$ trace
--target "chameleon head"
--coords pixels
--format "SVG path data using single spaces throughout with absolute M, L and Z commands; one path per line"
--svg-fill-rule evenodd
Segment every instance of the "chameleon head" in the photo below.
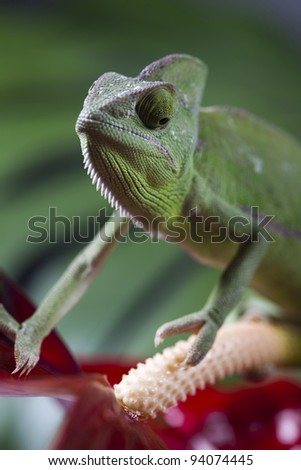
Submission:
M 130 78 L 114 73 L 107 73 L 99 77 L 92 85 L 76 124 L 76 130 L 80 139 L 86 168 L 93 182 L 112 206 L 138 219 L 143 216 L 149 220 L 159 216 L 167 217 L 181 212 L 189 186 L 193 164 L 192 159 L 197 140 L 197 133 L 199 106 L 206 75 L 206 66 L 197 59 L 184 55 L 171 55 L 151 64 L 140 73 L 138 77 Z

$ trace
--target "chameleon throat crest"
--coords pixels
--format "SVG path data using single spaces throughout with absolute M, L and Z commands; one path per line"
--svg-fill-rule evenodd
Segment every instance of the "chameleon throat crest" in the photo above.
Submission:
M 96 185 L 96 190 L 100 192 L 101 196 L 105 198 L 114 210 L 118 210 L 121 216 L 131 218 L 132 216 L 128 211 L 123 208 L 117 199 L 109 188 L 105 184 L 97 173 L 94 167 L 93 162 L 92 163 L 90 157 L 86 144 L 83 148 L 83 157 L 84 168 L 86 169 L 88 176 L 90 176 L 93 185 Z

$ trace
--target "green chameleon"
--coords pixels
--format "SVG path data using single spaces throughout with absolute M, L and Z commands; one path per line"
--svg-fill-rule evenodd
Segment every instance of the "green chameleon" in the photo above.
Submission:
M 186 360 L 187 365 L 196 365 L 211 348 L 217 332 L 227 316 L 239 304 L 248 284 L 280 307 L 289 322 L 301 318 L 301 222 L 300 218 L 301 146 L 291 135 L 242 110 L 221 106 L 202 108 L 200 105 L 208 68 L 203 62 L 190 56 L 175 54 L 163 58 L 149 65 L 134 79 L 115 73 L 105 73 L 92 85 L 76 124 L 87 170 L 93 182 L 118 212 L 113 221 L 109 221 L 101 234 L 77 256 L 62 277 L 46 296 L 34 315 L 20 326 L 2 309 L 0 324 L 15 338 L 16 371 L 29 372 L 38 361 L 41 342 L 63 315 L 76 303 L 87 288 L 115 243 L 127 229 L 129 217 L 149 231 L 169 241 L 175 241 L 200 262 L 222 268 L 222 274 L 206 305 L 199 311 L 165 324 L 158 329 L 155 339 L 156 345 L 167 336 L 183 332 L 198 332 L 198 336 Z

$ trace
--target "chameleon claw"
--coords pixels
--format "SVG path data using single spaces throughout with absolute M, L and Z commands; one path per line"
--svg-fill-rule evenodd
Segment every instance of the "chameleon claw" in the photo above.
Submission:
M 157 331 L 155 337 L 155 346 L 159 345 L 166 337 L 181 333 L 197 333 L 197 337 L 192 346 L 183 364 L 184 368 L 197 365 L 205 356 L 212 346 L 215 339 L 216 334 L 218 330 L 218 326 L 211 320 L 207 310 L 202 312 L 199 312 L 188 315 L 174 321 L 163 324 Z
M 34 354 L 33 353 L 30 357 L 26 358 L 25 357 L 21 358 L 20 357 L 16 358 L 16 366 L 12 374 L 16 374 L 19 373 L 19 376 L 28 375 L 36 365 L 39 359 L 39 357 Z
M 185 364 L 188 366 L 194 366 L 201 362 L 210 350 L 213 345 L 218 330 L 218 326 L 208 318 L 208 319 L 204 324 L 200 330 L 185 360 Z
M 39 360 L 40 347 L 41 343 L 37 337 L 35 330 L 29 325 L 23 324 L 17 333 L 15 343 L 15 355 L 16 367 L 12 373 L 14 374 L 19 373 L 20 376 L 24 375 L 28 375 L 37 364 Z
M 204 313 L 200 312 L 196 312 L 185 316 L 173 321 L 165 323 L 159 327 L 155 335 L 154 343 L 157 347 L 165 338 L 169 336 L 173 336 L 182 333 L 194 333 L 199 331 L 205 323 Z

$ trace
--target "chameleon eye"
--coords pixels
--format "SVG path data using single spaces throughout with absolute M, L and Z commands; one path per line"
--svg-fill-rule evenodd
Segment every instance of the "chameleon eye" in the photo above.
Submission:
M 136 106 L 136 111 L 139 117 L 145 126 L 150 129 L 156 129 L 165 126 L 169 122 L 171 118 L 173 113 L 174 103 L 174 99 L 173 95 L 171 91 L 165 87 L 161 87 L 153 90 L 148 93 L 142 97 L 139 101 Z

